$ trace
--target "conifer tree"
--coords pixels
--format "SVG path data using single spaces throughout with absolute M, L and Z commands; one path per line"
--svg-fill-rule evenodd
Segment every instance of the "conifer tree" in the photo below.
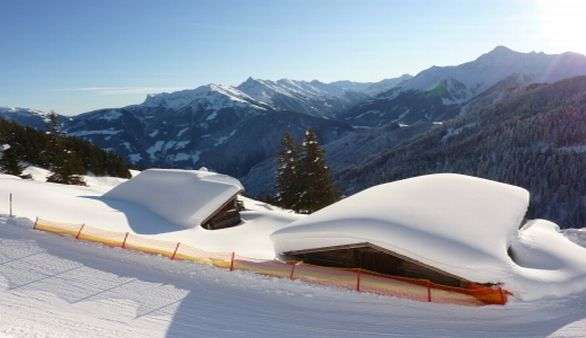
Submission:
M 301 188 L 299 170 L 299 148 L 290 134 L 286 133 L 281 142 L 281 149 L 278 156 L 277 163 L 277 194 L 276 198 L 279 205 L 285 208 L 297 210 L 299 202 L 300 186 Z
M 46 115 L 46 121 L 48 133 L 52 134 L 53 135 L 57 135 L 61 133 L 59 122 L 59 116 L 53 111 L 52 111 Z
M 47 132 L 49 135 L 49 145 L 51 149 L 50 169 L 54 173 L 46 179 L 49 182 L 74 185 L 85 185 L 83 179 L 79 174 L 84 173 L 84 166 L 78 154 L 68 148 L 63 137 L 59 123 L 58 116 L 53 110 L 47 116 Z
M 52 168 L 53 174 L 47 178 L 47 182 L 50 182 L 73 185 L 85 185 L 83 178 L 79 174 L 84 171 L 83 165 L 77 153 L 66 149 L 61 153 L 54 156 Z
M 48 137 L 48 154 L 47 158 L 49 162 L 48 165 L 51 168 L 58 165 L 58 164 L 62 159 L 61 157 L 64 150 L 62 143 L 59 137 L 61 134 L 61 132 L 58 120 L 58 116 L 53 110 L 47 114 L 45 119 L 46 127 L 46 133 Z
M 0 146 L 0 153 L 0 170 L 5 174 L 17 176 L 21 176 L 23 168 L 20 164 L 14 148 L 9 146 L 5 147 Z
M 338 196 L 332 182 L 329 169 L 325 162 L 324 153 L 318 141 L 317 136 L 313 130 L 309 129 L 305 133 L 302 149 L 303 152 L 299 174 L 302 179 L 302 187 L 300 195 L 300 200 L 298 208 L 299 211 L 310 213 L 320 209 L 338 200 Z

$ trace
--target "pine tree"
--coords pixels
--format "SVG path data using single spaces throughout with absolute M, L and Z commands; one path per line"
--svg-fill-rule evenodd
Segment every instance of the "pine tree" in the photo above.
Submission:
M 281 142 L 281 149 L 278 156 L 277 163 L 277 194 L 276 198 L 278 205 L 285 208 L 297 210 L 299 202 L 300 186 L 301 188 L 299 172 L 299 148 L 290 134 L 286 133 Z
M 50 164 L 50 168 L 53 174 L 47 178 L 47 182 L 75 185 L 85 185 L 85 183 L 79 174 L 84 172 L 84 166 L 78 154 L 74 151 L 68 149 L 66 142 L 62 135 L 61 127 L 59 121 L 59 116 L 52 110 L 47 116 L 46 120 L 47 124 L 47 133 L 49 137 L 49 146 L 51 149 Z
M 54 173 L 47 178 L 47 182 L 75 185 L 86 185 L 83 179 L 79 174 L 83 172 L 84 170 L 83 164 L 77 153 L 69 150 L 65 150 L 60 154 L 55 155 L 51 169 Z
M 61 133 L 59 119 L 59 115 L 57 114 L 53 111 L 52 111 L 46 115 L 46 119 L 45 120 L 47 124 L 47 132 L 53 135 L 58 135 Z
M 303 155 L 299 174 L 302 179 L 302 187 L 300 197 L 300 202 L 298 208 L 299 211 L 310 213 L 320 209 L 338 200 L 338 196 L 332 182 L 329 169 L 325 162 L 323 150 L 319 144 L 317 136 L 313 130 L 310 129 L 305 132 L 304 140 L 302 144 Z
M 3 151 L 0 151 L 0 168 L 2 172 L 9 175 L 20 176 L 22 175 L 22 171 L 23 169 L 19 162 L 15 149 L 12 147 L 4 147 Z

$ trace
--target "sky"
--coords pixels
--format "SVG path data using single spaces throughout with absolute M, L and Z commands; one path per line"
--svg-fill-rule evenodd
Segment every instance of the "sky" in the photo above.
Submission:
M 209 83 L 237 85 L 248 77 L 273 79 L 377 81 L 406 73 L 415 74 L 433 65 L 452 65 L 472 60 L 500 44 L 521 52 L 539 51 L 554 53 L 572 51 L 586 54 L 586 40 L 581 35 L 586 29 L 586 0 L 521 0 L 359 1 L 292 1 L 282 0 L 214 1 L 90 0 L 62 1 L 1 0 L 0 5 L 0 106 L 18 106 L 75 114 L 101 108 L 118 107 L 142 102 L 147 94 L 195 87 Z

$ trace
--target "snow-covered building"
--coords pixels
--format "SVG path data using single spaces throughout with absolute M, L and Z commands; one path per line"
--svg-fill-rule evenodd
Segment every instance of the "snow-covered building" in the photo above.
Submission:
M 427 279 L 444 285 L 465 286 L 470 283 L 505 284 L 509 291 L 521 292 L 530 283 L 544 285 L 549 281 L 567 280 L 577 284 L 584 267 L 584 257 L 580 257 L 581 248 L 575 247 L 566 239 L 561 240 L 571 253 L 552 246 L 548 254 L 553 262 L 566 262 L 555 272 L 547 269 L 535 270 L 530 257 L 545 255 L 541 241 L 552 243 L 558 236 L 542 237 L 540 229 L 551 228 L 547 233 L 555 233 L 556 224 L 543 220 L 524 222 L 529 203 L 529 192 L 522 188 L 479 178 L 455 174 L 435 174 L 397 181 L 372 187 L 340 201 L 274 232 L 271 236 L 278 256 L 320 265 L 364 269 L 390 275 Z M 535 242 L 528 245 L 526 238 L 531 232 Z
M 237 179 L 224 175 L 204 170 L 147 169 L 131 179 L 115 187 L 102 196 L 107 199 L 121 200 L 134 203 L 146 208 L 172 223 L 189 228 L 200 226 L 210 230 L 230 227 L 240 223 L 240 207 L 237 200 L 237 195 L 243 191 L 243 187 Z

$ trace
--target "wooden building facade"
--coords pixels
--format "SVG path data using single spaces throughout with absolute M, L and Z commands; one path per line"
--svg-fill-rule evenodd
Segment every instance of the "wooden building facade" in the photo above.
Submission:
M 237 195 L 235 195 L 217 210 L 213 213 L 202 223 L 202 227 L 209 230 L 214 230 L 226 228 L 235 226 L 241 223 L 240 211 L 244 209 L 242 203 L 237 200 Z
M 462 287 L 470 283 L 470 282 L 464 279 L 423 263 L 369 243 L 360 243 L 357 244 L 327 247 L 286 252 L 284 255 L 287 259 L 299 260 L 310 264 L 333 267 L 350 268 L 358 268 L 386 275 L 423 279 L 429 280 L 435 283 L 444 285 Z

